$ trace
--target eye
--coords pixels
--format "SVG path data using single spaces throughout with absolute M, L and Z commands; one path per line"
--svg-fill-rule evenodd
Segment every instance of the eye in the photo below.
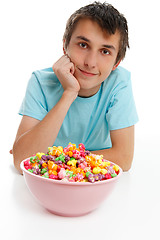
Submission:
M 101 51 L 103 55 L 109 55 L 111 53 L 106 49 L 104 49 Z
M 82 48 L 87 48 L 87 44 L 83 42 L 78 44 L 80 45 L 79 46 Z

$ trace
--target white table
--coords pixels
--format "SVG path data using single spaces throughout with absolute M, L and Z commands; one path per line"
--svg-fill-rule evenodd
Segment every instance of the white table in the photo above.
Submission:
M 56 216 L 50 213 L 40 206 L 30 193 L 25 183 L 23 176 L 17 173 L 12 164 L 12 156 L 9 156 L 10 161 L 5 160 L 8 165 L 8 172 L 6 173 L 5 171 L 1 173 L 2 180 L 1 189 L 1 222 L 0 227 L 3 240 L 7 240 L 11 239 L 15 240 L 40 239 L 76 239 L 123 239 L 158 239 L 160 223 L 159 219 L 160 217 L 160 156 L 157 143 L 157 150 L 153 151 L 153 146 L 150 150 L 145 147 L 148 140 L 142 139 L 137 139 L 133 166 L 131 170 L 123 174 L 114 190 L 110 196 L 97 210 L 87 215 L 80 217 L 72 218 Z M 152 169 L 155 174 L 151 173 L 149 164 L 152 164 Z

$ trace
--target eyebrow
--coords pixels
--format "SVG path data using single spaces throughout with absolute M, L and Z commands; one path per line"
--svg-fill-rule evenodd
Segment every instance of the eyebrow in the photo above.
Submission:
M 106 48 L 107 48 L 111 49 L 115 51 L 116 50 L 114 46 L 113 45 L 103 44 L 102 46 Z M 85 37 L 83 36 L 78 36 L 75 38 L 82 40 L 83 40 L 90 43 L 91 41 Z

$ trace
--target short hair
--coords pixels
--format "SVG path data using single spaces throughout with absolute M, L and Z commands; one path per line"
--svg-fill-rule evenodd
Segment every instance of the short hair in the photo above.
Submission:
M 93 2 L 93 3 L 80 8 L 80 9 L 74 12 L 70 17 L 67 22 L 66 27 L 63 38 L 64 41 L 65 39 L 65 44 L 64 46 L 66 50 L 68 46 L 72 35 L 75 28 L 77 24 L 80 19 L 88 18 L 98 23 L 101 28 L 111 35 L 115 34 L 116 30 L 118 30 L 120 34 L 119 50 L 117 55 L 116 62 L 116 63 L 120 60 L 124 59 L 126 52 L 128 46 L 129 49 L 129 45 L 128 28 L 127 21 L 124 15 L 120 14 L 118 10 L 113 7 L 112 5 L 105 2 L 103 3 L 97 2 Z

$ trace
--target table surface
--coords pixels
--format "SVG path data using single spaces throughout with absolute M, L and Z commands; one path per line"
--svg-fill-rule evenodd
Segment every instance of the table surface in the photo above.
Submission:
M 132 167 L 129 172 L 124 172 L 118 182 L 110 196 L 104 201 L 98 209 L 87 215 L 73 218 L 57 216 L 46 211 L 34 198 L 29 191 L 25 183 L 23 176 L 17 173 L 13 166 L 12 160 L 12 156 L 8 156 L 9 159 L 6 164 L 8 168 L 8 172 L 2 172 L 1 177 L 3 184 L 1 184 L 1 198 L 0 202 L 1 210 L 1 217 L 2 223 L 0 226 L 1 234 L 5 240 L 11 239 L 15 240 L 24 239 L 47 239 L 57 237 L 61 240 L 62 239 L 101 239 L 99 238 L 108 239 L 121 239 L 153 239 L 158 237 L 160 224 L 159 220 L 160 214 L 160 156 L 157 142 L 157 148 L 146 149 L 145 139 L 139 139 L 136 143 L 134 159 Z

